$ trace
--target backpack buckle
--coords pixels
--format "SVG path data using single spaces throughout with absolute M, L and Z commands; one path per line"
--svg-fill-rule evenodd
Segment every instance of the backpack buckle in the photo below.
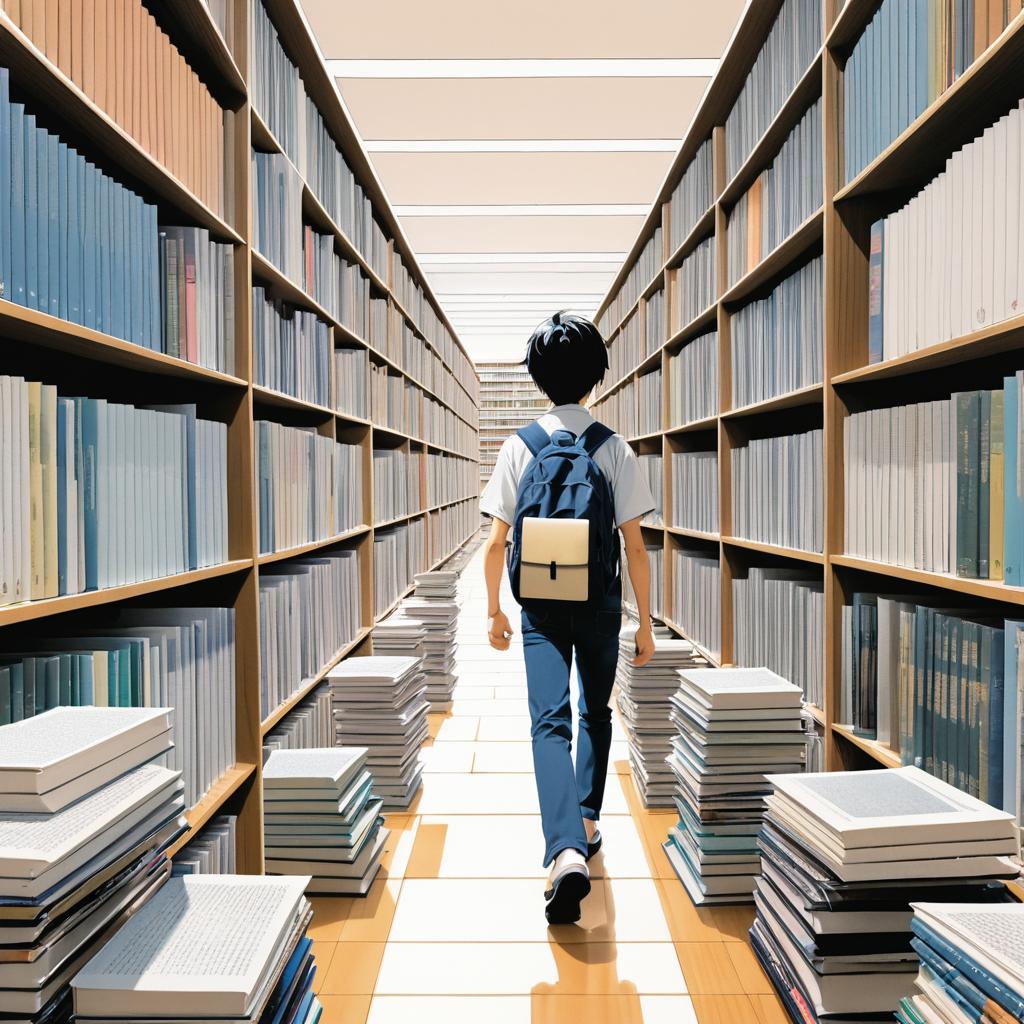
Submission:
M 550 577 L 551 580 L 556 580 L 557 576 L 557 567 L 556 562 L 552 560 L 549 567 Z

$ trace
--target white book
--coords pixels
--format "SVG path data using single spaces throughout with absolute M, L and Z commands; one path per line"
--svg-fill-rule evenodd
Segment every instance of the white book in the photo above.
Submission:
M 1006 137 L 1005 195 L 1006 201 L 1005 215 L 1002 295 L 1004 304 L 999 312 L 1000 319 L 1016 316 L 1020 311 L 1019 301 L 1021 294 L 1018 288 L 1018 275 L 1021 222 L 1021 198 L 1019 192 L 1022 186 L 1021 131 L 1022 111 L 1020 106 L 1010 111 L 1007 118 Z
M 981 138 L 982 178 L 980 185 L 982 210 L 981 237 L 976 245 L 981 251 L 981 259 L 978 301 L 975 323 L 973 329 L 977 330 L 993 322 L 996 268 L 994 264 L 996 232 L 995 219 L 997 203 L 995 196 L 996 180 L 996 138 L 997 124 L 986 129 Z
M 14 464 L 18 454 L 13 436 L 15 411 L 11 394 L 12 378 L 0 374 L 0 606 L 14 603 L 16 571 L 13 534 L 15 523 L 13 511 L 15 477 Z
M 160 1015 L 170 1006 L 179 1016 L 247 1016 L 255 1006 L 263 990 L 273 981 L 281 954 L 301 922 L 307 905 L 303 893 L 310 878 L 221 875 L 193 875 L 171 879 L 72 980 L 76 1016 L 127 1019 Z
M 1005 115 L 994 125 L 992 198 L 993 208 L 993 234 L 987 245 L 991 252 L 992 277 L 989 287 L 991 298 L 989 323 L 999 322 L 1007 316 L 1006 279 L 1005 267 L 1006 239 L 1009 203 L 1007 188 L 1010 154 L 1008 147 L 1010 132 L 1010 115 Z
M 58 707 L 20 722 L 0 727 L 0 809 L 7 793 L 42 795 L 170 730 L 173 711 L 167 708 L 126 708 Z
M 365 763 L 367 751 L 365 747 L 335 747 L 331 748 L 314 748 L 274 751 L 263 767 L 264 790 L 307 788 L 323 788 L 338 791 L 343 790 Z

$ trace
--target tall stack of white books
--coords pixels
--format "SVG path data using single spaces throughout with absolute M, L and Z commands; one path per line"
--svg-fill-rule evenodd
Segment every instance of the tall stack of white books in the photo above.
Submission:
M 375 626 L 372 633 L 373 652 L 382 656 L 409 657 L 422 659 L 424 655 L 424 642 L 426 631 L 423 622 L 408 614 L 404 604 Z
M 445 711 L 451 708 L 453 690 L 456 683 L 455 660 L 457 648 L 456 632 L 459 609 L 457 594 L 458 572 L 450 570 L 437 570 L 415 575 L 415 593 L 403 603 L 403 607 L 408 614 L 422 621 L 425 628 L 423 670 L 427 678 L 427 697 L 433 711 Z
M 367 748 L 330 747 L 299 750 L 280 750 L 272 753 L 263 768 L 265 869 L 267 874 L 310 876 L 307 892 L 343 895 L 366 895 L 377 874 L 388 833 L 380 813 L 383 802 L 373 794 L 373 777 L 366 767 Z
M 1013 816 L 981 802 L 914 767 L 870 771 L 768 776 L 775 790 L 768 800 L 761 839 L 762 869 L 755 891 L 756 917 L 750 933 L 753 948 L 793 1019 L 892 1021 L 898 1004 L 914 995 L 920 956 L 912 944 L 913 902 L 984 904 L 995 913 L 1012 899 L 1000 880 L 1017 878 L 1018 834 Z
M 671 720 L 671 697 L 679 687 L 679 669 L 706 666 L 707 662 L 690 642 L 665 635 L 655 635 L 655 653 L 645 667 L 634 667 L 636 624 L 631 624 L 620 632 L 619 645 L 620 651 L 616 678 L 619 689 L 618 706 L 627 734 L 633 779 L 647 807 L 671 806 L 676 782 L 667 762 L 676 729 Z
M 130 913 L 164 884 L 172 867 L 164 852 L 186 829 L 181 774 L 155 763 L 171 748 L 172 711 L 165 708 L 56 708 L 0 729 L 0 1017 L 6 1021 L 63 1022 L 70 1016 L 70 982 L 75 973 L 121 925 Z
M 677 731 L 667 763 L 676 780 L 674 798 L 680 821 L 671 830 L 663 849 L 695 904 L 749 903 L 760 866 L 757 838 L 761 826 L 765 799 L 773 791 L 764 773 L 801 771 L 806 740 L 802 727 L 802 696 L 799 688 L 765 668 L 681 670 L 679 690 L 671 697 L 671 720 Z
M 373 656 L 348 658 L 329 672 L 335 725 L 335 746 L 362 746 L 367 748 L 367 766 L 375 779 L 375 789 L 387 809 L 408 807 L 422 780 L 421 746 L 428 734 L 427 718 L 426 681 L 421 669 L 421 659 L 411 657 Z
M 313 1024 L 323 1012 L 312 990 L 315 965 L 311 941 L 305 934 L 313 913 L 304 892 L 308 879 L 229 875 L 191 875 L 171 879 L 73 979 L 75 1021 L 144 1024 L 161 1021 L 290 1022 Z

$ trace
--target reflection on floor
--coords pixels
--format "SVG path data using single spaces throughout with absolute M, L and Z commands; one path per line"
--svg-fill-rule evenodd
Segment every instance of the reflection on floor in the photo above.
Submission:
M 694 909 L 659 847 L 674 819 L 672 812 L 644 810 L 630 781 L 624 736 L 616 723 L 610 779 L 601 823 L 605 846 L 592 863 L 594 886 L 579 925 L 547 928 L 543 914 L 543 847 L 532 767 L 520 637 L 506 655 L 491 651 L 484 636 L 486 605 L 478 554 L 466 569 L 461 586 L 459 681 L 451 714 L 432 716 L 423 790 L 408 813 L 388 816 L 391 838 L 381 874 L 366 900 L 316 899 L 313 928 L 324 1024 L 560 1024 L 575 1020 L 595 1024 L 785 1024 L 786 1017 L 745 940 L 753 911 L 746 908 Z M 507 594 L 502 605 L 515 608 Z

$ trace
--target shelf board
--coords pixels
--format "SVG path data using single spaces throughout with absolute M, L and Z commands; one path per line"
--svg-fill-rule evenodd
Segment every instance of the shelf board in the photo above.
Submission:
M 824 389 L 822 384 L 814 384 L 776 397 L 726 411 L 721 414 L 721 419 L 734 419 L 769 413 L 787 409 L 820 404 L 823 402 Z
M 627 442 L 632 444 L 655 439 L 656 438 L 660 438 L 664 432 L 660 427 L 659 429 L 642 434 L 633 436 L 626 438 Z
M 671 253 L 665 264 L 665 270 L 676 269 L 696 248 L 701 242 L 714 233 L 716 207 L 713 203 L 698 219 L 687 235 L 673 253 Z
M 701 531 L 675 526 L 665 526 L 666 531 L 673 536 L 710 542 L 715 544 L 719 543 L 721 538 L 719 533 Z
M 771 122 L 719 197 L 719 202 L 726 207 L 731 207 L 735 204 L 763 170 L 769 167 L 789 134 L 796 126 L 806 110 L 821 93 L 822 85 L 822 50 L 819 50 Z
M 665 616 L 654 616 L 680 635 L 684 639 L 690 642 L 707 661 L 716 668 L 722 667 L 722 662 L 709 652 L 706 648 L 687 633 L 681 626 Z
M 258 278 L 264 283 L 270 285 L 275 296 L 284 300 L 292 305 L 313 313 L 332 326 L 337 324 L 331 313 L 303 289 L 301 285 L 290 278 L 269 259 L 253 247 L 250 254 L 254 279 Z
M 757 265 L 726 291 L 720 301 L 724 304 L 738 304 L 762 286 L 777 276 L 822 241 L 823 233 L 823 212 L 820 207 Z
M 825 556 L 821 553 L 786 547 L 768 543 L 753 541 L 732 536 L 724 536 L 722 540 L 724 545 L 763 553 L 822 566 L 825 564 Z
M 961 144 L 976 136 L 978 127 L 988 127 L 988 115 L 979 126 L 979 105 L 985 110 L 1002 107 L 1000 96 L 1019 96 L 1020 69 L 1024 61 L 1024 13 L 1019 13 L 998 38 L 913 122 L 871 162 L 835 194 L 835 203 L 878 192 L 906 187 L 933 176 L 934 154 L 950 154 Z
M 882 0 L 847 0 L 841 7 L 831 28 L 827 34 L 826 45 L 830 50 L 842 51 L 852 46 L 859 38 L 881 5 Z
M 1024 605 L 1024 588 L 1009 587 L 997 580 L 971 579 L 884 563 L 847 555 L 830 555 L 830 562 L 834 565 L 904 580 L 953 592 L 1014 605 Z
M 414 512 L 396 517 L 391 519 L 375 522 L 373 528 L 375 530 L 385 529 L 426 515 L 428 509 L 424 508 Z
M 371 627 L 363 626 L 358 631 L 353 639 L 336 652 L 314 677 L 304 680 L 300 688 L 273 711 L 261 724 L 261 736 L 265 737 L 277 724 L 293 710 L 322 682 L 330 671 L 371 634 Z
M 252 568 L 253 560 L 246 558 L 235 560 L 185 573 L 162 577 L 147 581 L 0 607 L 0 628 L 53 615 L 66 613 L 121 602 L 234 574 Z
M 805 702 L 803 706 L 804 710 L 820 725 L 825 726 L 825 719 L 824 712 L 814 705 Z
M 856 735 L 853 730 L 843 725 L 833 723 L 831 730 L 833 734 L 841 737 L 873 758 L 881 767 L 892 768 L 897 768 L 901 766 L 901 760 L 898 753 L 874 740 Z
M 719 417 L 716 415 L 702 419 L 693 421 L 673 427 L 668 428 L 665 433 L 668 435 L 690 433 L 716 429 L 718 424 Z
M 265 565 L 289 559 L 299 558 L 309 554 L 368 534 L 370 529 L 369 525 L 361 525 L 352 529 L 328 538 L 296 546 L 270 553 L 260 554 L 257 559 L 258 565 Z
M 14 23 L 8 15 L 0 8 L 0 63 L 7 67 L 23 90 L 32 92 L 39 106 L 50 111 L 59 111 L 59 117 L 89 139 L 111 164 L 126 171 L 162 199 L 208 230 L 219 240 L 240 243 L 241 237 L 223 220 L 166 168 L 161 165 L 52 63 Z
M 670 336 L 663 347 L 666 349 L 681 348 L 685 347 L 685 343 L 702 334 L 712 327 L 717 326 L 717 319 L 718 305 L 716 301 L 687 324 L 676 331 Z
M 204 797 L 193 807 L 184 813 L 190 829 L 172 845 L 167 852 L 168 857 L 173 857 L 192 841 L 202 829 L 225 805 L 231 797 L 256 771 L 256 765 L 247 763 L 236 763 L 233 767 L 228 769 L 213 785 Z
M 333 419 L 340 415 L 334 410 L 328 407 L 305 401 L 269 388 L 253 384 L 253 397 L 254 403 L 289 409 L 314 415 L 324 419 Z
M 0 335 L 8 342 L 30 343 L 71 355 L 143 372 L 245 388 L 246 380 L 148 349 L 132 343 L 8 301 L 0 300 Z
M 926 347 L 897 358 L 864 366 L 832 377 L 833 385 L 859 384 L 936 369 L 1020 349 L 1024 344 L 1024 315 L 1019 315 L 960 337 Z

